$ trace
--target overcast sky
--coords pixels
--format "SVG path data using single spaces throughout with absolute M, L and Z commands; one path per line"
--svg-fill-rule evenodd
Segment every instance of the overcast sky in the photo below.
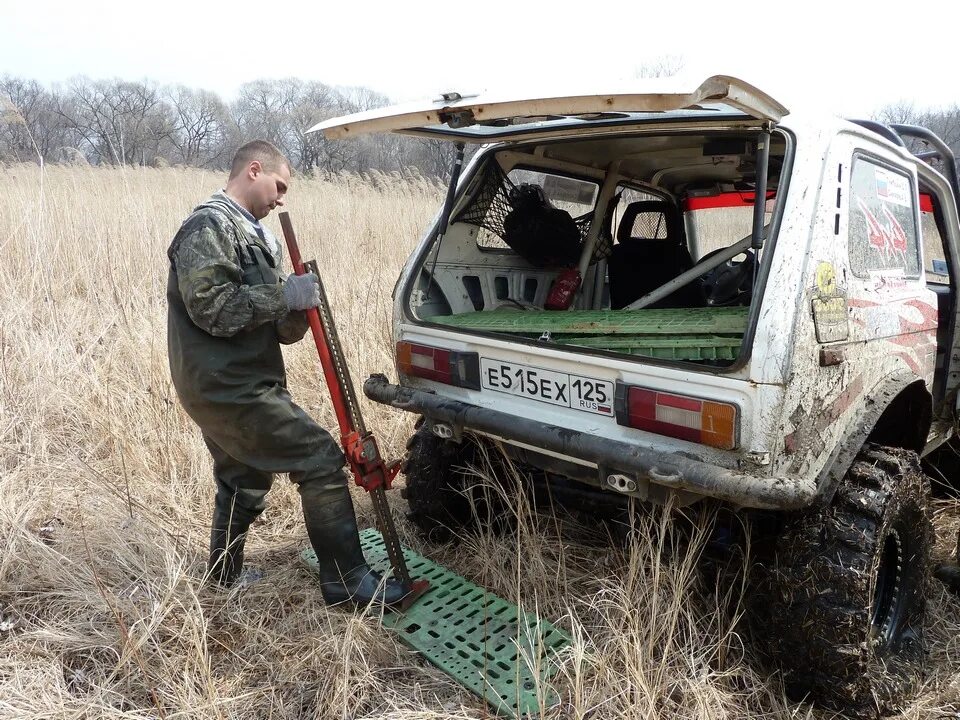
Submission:
M 444 90 L 470 92 L 576 81 L 578 87 L 597 78 L 606 86 L 633 78 L 638 68 L 666 55 L 682 57 L 684 79 L 692 86 L 712 74 L 733 74 L 760 87 L 795 111 L 805 106 L 849 116 L 864 116 L 886 104 L 908 100 L 920 107 L 960 104 L 957 52 L 952 37 L 960 19 L 960 1 L 930 0 L 915 5 L 923 15 L 911 19 L 896 10 L 912 4 L 862 0 L 818 0 L 754 3 L 689 0 L 626 2 L 526 2 L 522 0 L 385 2 L 312 0 L 269 3 L 166 0 L 152 3 L 106 0 L 70 3 L 59 0 L 0 0 L 0 72 L 52 83 L 80 74 L 95 78 L 149 79 L 213 90 L 229 100 L 244 81 L 290 76 L 332 84 L 366 86 L 399 101 L 431 97 Z

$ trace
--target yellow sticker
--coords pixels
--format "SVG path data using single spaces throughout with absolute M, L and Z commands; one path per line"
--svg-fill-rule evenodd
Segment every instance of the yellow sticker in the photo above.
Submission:
M 828 262 L 820 262 L 817 267 L 815 278 L 816 286 L 822 295 L 833 295 L 836 291 L 836 276 L 834 268 L 832 264 Z

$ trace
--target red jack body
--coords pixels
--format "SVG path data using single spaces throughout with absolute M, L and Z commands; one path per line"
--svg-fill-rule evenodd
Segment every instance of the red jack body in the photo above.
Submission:
M 320 306 L 306 311 L 317 349 L 326 384 L 329 390 L 340 430 L 342 448 L 356 483 L 370 493 L 378 524 L 395 576 L 409 591 L 400 608 L 408 607 L 429 588 L 425 580 L 413 581 L 409 574 L 385 494 L 399 470 L 400 462 L 385 463 L 381 455 L 375 437 L 366 430 L 323 286 L 320 280 Z M 310 270 L 320 279 L 315 261 L 303 262 L 288 212 L 280 212 L 279 218 L 294 271 L 299 276 Z

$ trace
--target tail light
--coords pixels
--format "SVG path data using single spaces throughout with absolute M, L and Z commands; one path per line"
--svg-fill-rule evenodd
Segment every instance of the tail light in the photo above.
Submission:
M 736 449 L 738 440 L 739 410 L 736 405 L 688 396 L 669 393 L 618 383 L 616 387 L 616 417 L 618 424 L 662 435 L 681 439 L 727 450 Z
M 460 387 L 478 390 L 480 389 L 479 353 L 466 353 L 401 341 L 396 344 L 396 352 L 398 371 L 402 374 L 418 377 Z

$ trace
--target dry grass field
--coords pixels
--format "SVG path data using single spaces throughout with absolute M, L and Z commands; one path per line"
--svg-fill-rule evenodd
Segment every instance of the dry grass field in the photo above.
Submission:
M 482 703 L 395 640 L 374 616 L 327 609 L 297 555 L 306 542 L 296 492 L 280 477 L 248 544 L 248 561 L 266 572 L 266 580 L 242 590 L 218 594 L 202 584 L 213 490 L 209 457 L 196 428 L 180 409 L 169 380 L 165 341 L 166 247 L 188 210 L 222 184 L 222 176 L 195 170 L 62 168 L 4 167 L 0 222 L 0 718 L 351 718 L 429 719 L 491 717 Z M 692 539 L 682 542 L 668 514 L 640 511 L 632 542 L 607 543 L 573 521 L 518 510 L 517 529 L 502 537 L 469 535 L 452 544 L 428 544 L 403 522 L 402 501 L 392 496 L 404 542 L 463 576 L 554 621 L 575 638 L 555 683 L 563 704 L 544 713 L 545 718 L 779 718 L 834 717 L 784 699 L 777 677 L 760 672 L 737 625 L 741 585 L 711 589 L 695 569 L 709 517 L 696 520 Z M 437 206 L 443 190 L 428 183 L 389 178 L 324 180 L 297 177 L 287 202 L 306 256 L 318 257 L 355 379 L 380 371 L 392 374 L 389 296 L 398 270 Z M 960 603 L 935 585 L 931 592 L 930 673 L 904 718 L 960 717 Z M 286 349 L 293 396 L 329 428 L 335 424 L 310 341 Z M 402 452 L 412 418 L 365 402 L 366 417 L 390 457 Z M 945 557 L 956 526 L 952 504 L 938 504 L 939 557 Z M 362 526 L 372 524 L 369 502 L 354 489 Z

